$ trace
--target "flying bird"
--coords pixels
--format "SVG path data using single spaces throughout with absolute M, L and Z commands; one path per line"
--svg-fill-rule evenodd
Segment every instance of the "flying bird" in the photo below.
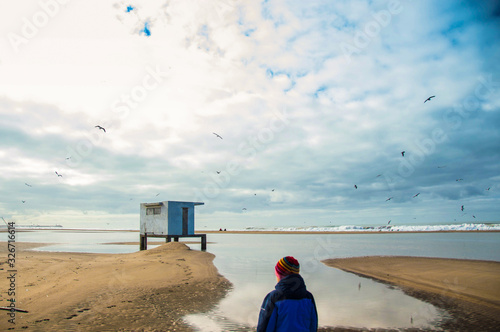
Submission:
M 33 186 L 27 183 L 25 183 L 26 186 L 31 187 Z
M 413 196 L 413 198 L 418 196 L 420 193 L 417 193 L 417 194 Z
M 276 190 L 274 189 L 270 190 L 273 192 Z
M 157 193 L 155 196 L 155 197 L 160 195 L 160 193 Z
M 489 191 L 490 189 L 490 187 L 489 187 L 485 190 Z
M 476 218 L 475 215 L 472 215 L 473 218 Z
M 55 174 L 59 177 L 64 177 L 56 171 L 55 170 Z
M 456 181 L 463 181 L 463 179 L 461 177 L 460 179 L 456 179 Z
M 388 224 L 390 224 L 391 220 L 390 221 L 389 219 Z
M 391 197 L 389 198 L 385 200 L 388 201 L 392 199 L 394 197 Z
M 445 168 L 446 166 L 447 165 L 443 166 L 439 166 L 436 168 Z
M 220 171 L 216 171 L 217 174 L 220 174 L 222 172 Z
M 25 203 L 27 201 L 23 200 L 22 199 L 22 203 Z
M 377 178 L 381 176 L 383 174 L 379 174 L 376 176 Z
M 406 151 L 403 151 L 402 150 L 401 154 L 404 158 L 405 152 Z
M 432 101 L 430 100 L 435 97 L 434 95 L 429 97 L 424 101 L 424 103 L 428 101 Z
M 241 209 L 244 210 L 248 210 L 245 208 Z
M 94 127 L 102 130 L 105 132 L 106 132 L 105 128 L 101 127 L 103 126 L 97 125 Z
M 357 189 L 358 188 L 357 185 L 354 185 L 354 188 Z
M 461 211 L 464 211 L 464 205 L 461 206 Z
M 223 139 L 220 135 L 214 132 L 213 134 L 217 137 L 221 139 Z

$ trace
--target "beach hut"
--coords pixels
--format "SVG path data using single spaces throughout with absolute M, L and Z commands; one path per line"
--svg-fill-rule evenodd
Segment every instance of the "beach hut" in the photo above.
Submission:
M 147 237 L 161 237 L 166 238 L 166 243 L 172 240 L 177 241 L 182 237 L 201 237 L 201 249 L 206 251 L 206 234 L 195 234 L 194 219 L 195 214 L 194 207 L 198 205 L 202 205 L 205 203 L 199 202 L 164 201 L 152 203 L 140 203 L 140 250 L 147 250 Z

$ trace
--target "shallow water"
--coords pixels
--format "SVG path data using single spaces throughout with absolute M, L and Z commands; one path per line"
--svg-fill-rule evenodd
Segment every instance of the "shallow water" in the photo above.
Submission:
M 232 282 L 234 287 L 222 301 L 212 311 L 202 314 L 185 316 L 185 321 L 199 331 L 250 331 L 255 329 L 261 303 L 265 295 L 274 288 L 276 282 L 273 269 L 277 260 L 286 255 L 294 256 L 301 263 L 301 272 L 308 288 L 314 294 L 318 309 L 320 326 L 340 326 L 401 329 L 410 327 L 432 330 L 436 322 L 447 317 L 447 313 L 431 305 L 408 296 L 396 288 L 329 267 L 321 263 L 322 259 L 372 255 L 399 255 L 489 260 L 500 261 L 500 233 L 432 233 L 400 234 L 242 234 L 216 233 L 207 235 L 208 244 L 207 251 L 216 255 L 214 262 L 220 273 Z M 138 251 L 138 245 L 104 244 L 111 242 L 138 242 L 139 232 L 77 231 L 44 230 L 16 233 L 17 241 L 28 242 L 49 242 L 55 244 L 38 249 L 45 251 L 92 252 L 99 253 L 126 253 Z M 152 248 L 165 240 L 149 238 L 148 248 Z M 199 250 L 200 244 L 188 244 L 192 249 Z
M 307 287 L 314 294 L 318 309 L 320 326 L 347 326 L 361 328 L 390 328 L 399 329 L 410 328 L 433 329 L 436 323 L 448 316 L 446 312 L 431 305 L 406 295 L 399 289 L 326 266 L 321 263 L 322 259 L 372 255 L 399 255 L 475 259 L 492 260 L 500 261 L 500 233 L 432 233 L 428 234 L 272 234 L 209 234 L 209 240 L 215 242 L 207 249 L 216 255 L 214 262 L 220 273 L 233 282 L 234 288 L 219 304 L 215 309 L 207 313 L 188 316 L 184 319 L 198 331 L 247 331 L 254 330 L 257 323 L 259 309 L 264 296 L 273 289 L 276 282 L 273 269 L 277 260 L 286 255 L 291 255 L 298 259 L 301 265 L 301 274 L 305 279 Z

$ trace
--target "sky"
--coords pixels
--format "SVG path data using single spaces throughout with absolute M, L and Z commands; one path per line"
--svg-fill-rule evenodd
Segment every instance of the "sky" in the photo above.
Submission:
M 496 1 L 323 0 L 232 0 L 194 1 L 190 0 L 112 1 L 41 0 L 10 3 L 0 14 L 0 216 L 21 226 L 34 224 L 117 229 L 139 229 L 139 203 L 171 200 L 205 202 L 196 208 L 196 229 L 243 229 L 247 227 L 293 227 L 353 225 L 401 225 L 500 221 L 500 4 Z

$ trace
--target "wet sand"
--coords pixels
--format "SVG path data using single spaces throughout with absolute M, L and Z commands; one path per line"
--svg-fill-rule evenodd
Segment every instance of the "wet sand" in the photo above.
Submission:
M 100 254 L 33 251 L 29 249 L 42 245 L 29 243 L 16 243 L 15 269 L 17 274 L 13 280 L 17 308 L 28 311 L 28 313 L 15 312 L 15 324 L 9 323 L 8 311 L 0 311 L 0 330 L 4 331 L 10 328 L 33 331 L 192 331 L 181 319 L 186 314 L 207 311 L 219 302 L 231 287 L 230 283 L 219 274 L 212 262 L 214 254 L 189 249 L 184 243 L 172 242 L 150 250 L 128 254 Z M 0 254 L 6 258 L 1 260 L 0 297 L 1 306 L 8 306 L 10 282 L 6 277 L 11 269 L 7 264 L 7 242 L 0 242 Z
M 446 310 L 451 314 L 452 318 L 439 323 L 444 329 L 454 331 L 497 331 L 500 323 L 500 262 L 469 260 L 414 257 L 392 256 L 370 256 L 336 259 L 328 259 L 323 261 L 326 265 L 359 275 L 397 286 L 408 294 Z

